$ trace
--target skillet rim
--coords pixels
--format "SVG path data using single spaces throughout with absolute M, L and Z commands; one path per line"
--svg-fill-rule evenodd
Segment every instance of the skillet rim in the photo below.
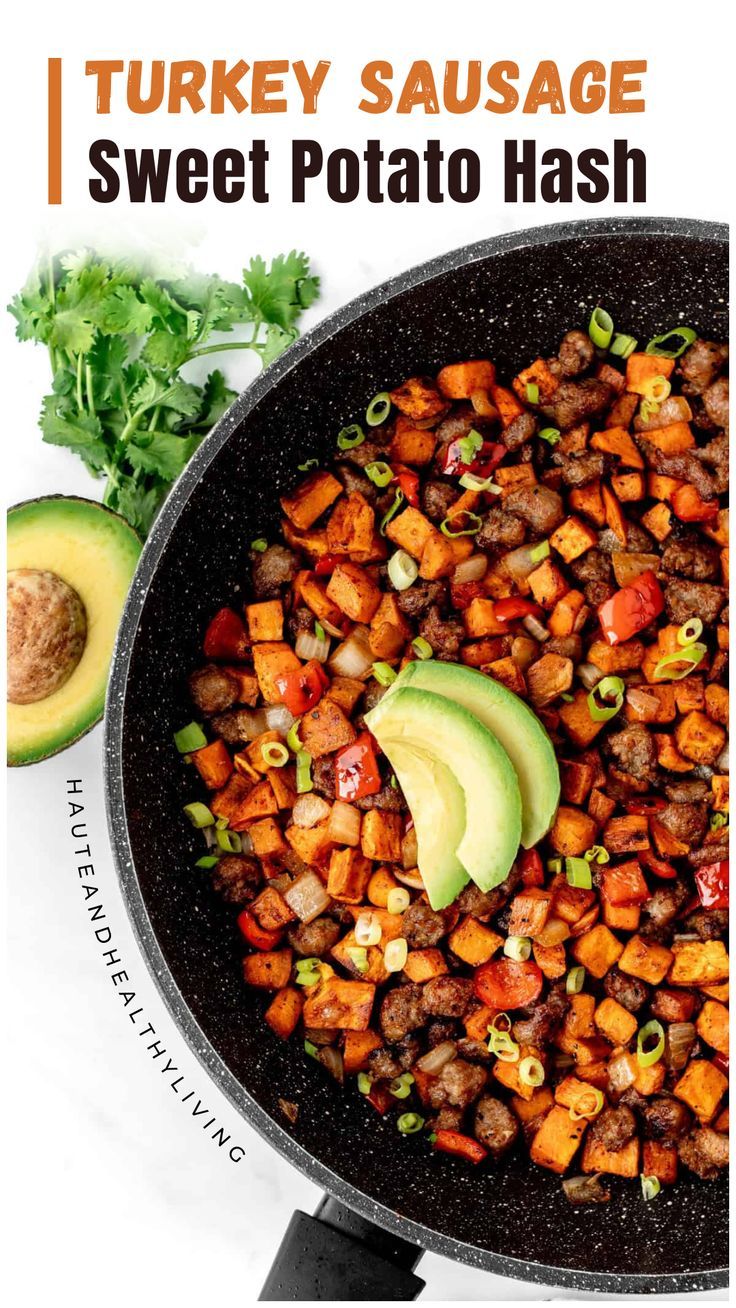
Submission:
M 551 1287 L 591 1290 L 601 1294 L 682 1293 L 724 1288 L 728 1283 L 728 1268 L 653 1274 L 597 1272 L 523 1260 L 485 1250 L 402 1217 L 348 1183 L 310 1153 L 261 1107 L 220 1058 L 184 1000 L 157 940 L 137 878 L 128 833 L 123 776 L 123 720 L 133 644 L 158 563 L 171 540 L 183 508 L 206 469 L 250 412 L 311 352 L 387 300 L 455 269 L 528 246 L 627 235 L 670 236 L 728 246 L 728 224 L 705 220 L 664 217 L 612 218 L 544 224 L 495 236 L 449 251 L 384 281 L 330 314 L 290 347 L 240 394 L 197 450 L 164 503 L 139 560 L 120 623 L 110 671 L 104 721 L 104 769 L 106 812 L 113 858 L 129 919 L 149 972 L 169 1012 L 193 1053 L 237 1112 L 288 1161 L 329 1194 L 365 1218 L 424 1249 L 503 1276 Z

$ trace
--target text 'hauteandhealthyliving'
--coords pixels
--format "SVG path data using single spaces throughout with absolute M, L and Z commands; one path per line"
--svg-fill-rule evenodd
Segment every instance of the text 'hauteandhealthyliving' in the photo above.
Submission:
M 185 1075 L 173 1061 L 139 999 L 130 977 L 129 969 L 118 948 L 109 922 L 96 872 L 87 824 L 83 780 L 68 778 L 66 785 L 69 827 L 76 873 L 95 940 L 100 949 L 102 960 L 114 989 L 126 1014 L 146 1052 L 177 1098 L 196 1123 L 233 1163 L 239 1163 L 244 1155 L 244 1148 L 233 1140 L 194 1088 L 188 1085 Z

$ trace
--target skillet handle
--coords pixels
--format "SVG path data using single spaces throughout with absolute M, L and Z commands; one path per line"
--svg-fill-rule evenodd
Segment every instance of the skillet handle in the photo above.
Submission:
M 297 1209 L 293 1215 L 260 1294 L 259 1301 L 410 1301 L 417 1298 L 426 1284 L 412 1272 L 425 1250 L 389 1233 L 353 1212 L 335 1199 L 325 1195 L 313 1217 Z

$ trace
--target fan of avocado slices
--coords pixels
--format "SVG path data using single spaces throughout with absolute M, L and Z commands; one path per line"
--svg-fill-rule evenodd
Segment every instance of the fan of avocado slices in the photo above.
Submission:
M 469 667 L 434 660 L 408 663 L 377 706 L 366 717 L 366 723 L 391 764 L 411 809 L 417 834 L 420 867 L 431 906 L 436 910 L 451 904 L 469 878 L 485 892 L 506 880 L 520 846 L 534 847 L 552 825 L 560 797 L 560 776 L 553 745 L 539 719 L 520 698 L 498 683 Z

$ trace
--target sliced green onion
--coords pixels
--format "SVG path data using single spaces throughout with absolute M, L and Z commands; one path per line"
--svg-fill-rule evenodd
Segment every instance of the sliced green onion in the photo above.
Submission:
M 264 538 L 255 538 L 251 543 L 250 549 L 257 553 L 263 553 L 268 547 L 268 541 Z
M 669 680 L 680 680 L 688 675 L 700 664 L 707 652 L 707 647 L 701 643 L 693 643 L 679 651 L 675 651 L 662 657 L 655 666 L 652 676 L 655 680 L 662 677 L 665 670 L 673 665 L 683 664 L 681 671 L 669 672 Z
M 415 581 L 419 572 L 419 564 L 405 550 L 399 549 L 389 559 L 387 569 L 389 578 L 396 591 L 402 591 L 408 589 Z
M 637 1035 L 637 1060 L 640 1066 L 645 1067 L 651 1066 L 659 1061 L 664 1053 L 665 1045 L 665 1033 L 662 1024 L 654 1018 L 640 1028 Z M 643 1048 L 647 1042 L 656 1038 L 656 1042 L 650 1049 Z
M 361 427 L 357 424 L 351 424 L 342 429 L 338 435 L 337 440 L 337 448 L 344 451 L 355 448 L 362 444 L 365 439 L 365 435 Z
M 590 863 L 594 862 L 600 865 L 604 865 L 610 863 L 610 854 L 603 846 L 597 845 L 593 845 L 585 851 L 583 858 Z
M 391 407 L 391 399 L 388 392 L 380 392 L 373 397 L 366 410 L 365 417 L 366 422 L 369 426 L 374 427 L 383 423 L 389 415 Z
M 215 818 L 208 806 L 201 802 L 195 801 L 184 806 L 184 812 L 194 827 L 199 829 L 213 825 Z
M 510 1032 L 512 1023 L 510 1016 L 507 1012 L 503 1011 L 495 1015 L 488 1027 L 488 1033 L 498 1032 L 506 1034 Z
M 226 854 L 239 854 L 242 850 L 242 841 L 239 833 L 228 829 L 222 830 L 216 828 L 216 839 L 218 847 Z
M 461 459 L 464 464 L 468 464 L 472 463 L 475 457 L 480 451 L 483 445 L 483 437 L 477 430 L 473 428 L 463 437 L 458 440 L 457 444 Z
M 625 360 L 636 350 L 637 344 L 637 340 L 632 336 L 620 333 L 616 333 L 610 346 L 610 353 Z
M 298 794 L 302 794 L 311 792 L 313 788 L 313 784 L 311 770 L 312 757 L 310 753 L 303 749 L 299 749 L 296 758 L 296 789 Z
M 532 943 L 530 938 L 521 936 L 509 936 L 505 941 L 503 951 L 505 956 L 515 961 L 520 962 L 526 961 L 530 958 L 532 947 Z
M 298 733 L 301 719 L 297 719 L 292 725 L 289 730 L 286 737 L 286 742 L 290 750 L 296 754 L 301 750 L 302 744 Z
M 536 564 L 547 558 L 550 554 L 550 545 L 548 540 L 543 540 L 536 545 L 530 550 L 529 555 L 530 561 Z
M 416 638 L 411 642 L 411 646 L 420 661 L 425 661 L 432 658 L 433 652 L 432 645 L 422 636 Z
M 219 859 L 216 855 L 205 855 L 198 859 L 195 864 L 195 867 L 210 870 L 218 863 Z
M 400 1100 L 408 1098 L 411 1092 L 411 1087 L 414 1083 L 414 1076 L 409 1072 L 405 1072 L 390 1083 L 389 1090 L 393 1097 Z
M 373 484 L 380 488 L 385 488 L 393 479 L 394 475 L 393 471 L 388 463 L 382 460 L 378 460 L 368 463 L 365 467 L 365 474 Z
M 661 1187 L 659 1179 L 655 1176 L 647 1176 L 641 1173 L 640 1178 L 643 1200 L 650 1201 L 656 1197 L 660 1193 Z
M 577 994 L 581 992 L 585 983 L 586 972 L 584 966 L 574 966 L 568 973 L 566 979 L 566 993 L 571 994 Z
M 587 696 L 588 707 L 591 719 L 596 722 L 605 722 L 614 717 L 622 708 L 624 701 L 625 684 L 622 678 L 617 676 L 605 676 Z M 597 695 L 604 700 L 610 697 L 615 697 L 613 704 L 598 703 Z
M 381 921 L 370 911 L 365 911 L 360 913 L 356 920 L 354 930 L 356 942 L 361 946 L 376 946 L 380 944 L 382 933 Z
M 641 393 L 644 399 L 659 405 L 668 397 L 671 391 L 671 383 L 662 375 L 658 375 L 644 380 Z
M 539 386 L 535 383 L 526 383 L 526 397 L 529 404 L 536 405 L 539 403 Z
M 646 423 L 658 415 L 660 406 L 655 400 L 644 398 L 641 403 L 640 409 L 641 417 Z
M 228 828 L 229 822 L 228 818 L 224 817 L 217 817 L 215 825 L 217 830 L 224 830 Z
M 396 1125 L 400 1133 L 405 1134 L 412 1134 L 421 1130 L 424 1124 L 424 1118 L 419 1114 L 415 1112 L 408 1112 L 400 1115 L 397 1119 Z
M 390 787 L 395 790 L 399 789 L 397 777 L 392 772 L 389 782 Z
M 727 826 L 729 822 L 729 818 L 727 814 L 722 812 L 717 812 L 711 815 L 709 826 L 711 831 L 717 831 Z
M 411 902 L 411 898 L 408 890 L 403 887 L 395 887 L 388 892 L 386 905 L 388 913 L 392 915 L 397 915 L 404 912 Z
M 546 865 L 548 871 L 554 874 L 558 874 L 562 872 L 563 868 L 563 863 L 561 858 L 553 858 L 548 860 Z
M 364 975 L 369 969 L 369 962 L 366 948 L 358 946 L 351 946 L 346 949 L 346 954 L 357 971 Z
M 357 1086 L 360 1093 L 364 1095 L 370 1094 L 372 1086 L 372 1078 L 367 1072 L 359 1072 L 357 1079 Z
M 573 857 L 565 857 L 565 871 L 568 884 L 576 888 L 590 889 L 592 885 L 592 879 L 590 863 L 585 858 Z
M 304 1051 L 311 1057 L 316 1058 L 319 1052 L 317 1046 L 307 1039 L 304 1039 Z
M 321 641 L 324 641 L 328 639 L 324 628 L 319 621 L 315 620 L 314 625 L 314 632 L 315 638 Z
M 429 1133 L 427 1138 L 430 1144 L 434 1144 L 437 1140 L 437 1136 L 435 1132 Z
M 319 466 L 319 460 L 316 458 L 310 458 L 303 463 L 298 465 L 298 471 L 303 472 L 308 472 L 313 468 Z
M 538 436 L 552 446 L 556 445 L 561 438 L 561 431 L 553 427 L 545 427 L 538 432 Z
M 187 754 L 207 746 L 207 739 L 200 724 L 191 722 L 174 734 L 174 742 L 178 751 L 182 754 Z
M 568 1109 L 571 1120 L 575 1121 L 595 1118 L 601 1111 L 605 1102 L 603 1094 L 599 1089 L 592 1087 L 588 1090 L 581 1092 L 574 1104 Z
M 390 686 L 397 678 L 397 673 L 387 662 L 377 662 L 372 665 L 372 675 L 379 684 L 383 686 Z
M 401 490 L 397 490 L 394 500 L 381 521 L 379 530 L 381 535 L 385 535 L 386 528 L 401 506 L 404 501 L 404 495 Z
M 491 1026 L 488 1043 L 488 1048 L 500 1061 L 514 1063 L 519 1061 L 520 1052 L 519 1046 L 508 1031 L 503 1031 Z
M 651 339 L 648 343 L 645 350 L 646 354 L 669 359 L 676 359 L 696 340 L 696 332 L 690 328 L 676 327 L 665 333 Z M 668 342 L 675 342 L 679 339 L 681 343 L 668 345 Z
M 270 767 L 278 768 L 284 766 L 289 760 L 289 751 L 287 747 L 280 742 L 271 741 L 266 743 L 261 746 L 261 754 L 263 762 Z
M 562 692 L 560 696 L 563 702 L 570 703 L 574 703 L 574 695 L 568 692 Z
M 519 1067 L 519 1079 L 521 1083 L 528 1086 L 537 1087 L 541 1086 L 544 1082 L 545 1078 L 545 1074 L 543 1065 L 539 1059 L 532 1056 L 528 1056 L 521 1060 Z
M 297 973 L 295 979 L 297 985 L 306 987 L 310 987 L 316 984 L 320 981 L 320 974 L 318 971 L 304 970 Z
M 406 963 L 408 956 L 408 943 L 405 938 L 399 937 L 392 940 L 387 943 L 384 951 L 384 966 L 389 973 L 394 973 L 402 971 Z
M 443 534 L 451 539 L 463 536 L 475 536 L 482 526 L 482 518 L 477 514 L 466 511 L 447 515 L 440 525 L 440 529 Z M 457 530 L 451 530 L 450 525 L 454 519 L 463 520 L 469 524 L 465 527 Z
M 597 306 L 591 315 L 588 328 L 589 337 L 597 348 L 607 350 L 611 342 L 614 325 L 613 320 L 608 312 Z
M 492 480 L 490 476 L 483 478 L 473 473 L 468 472 L 462 475 L 459 480 L 459 485 L 465 489 L 477 492 L 485 492 L 500 493 L 501 489 Z
M 297 960 L 296 969 L 297 974 L 301 972 L 308 972 L 318 970 L 320 965 L 321 960 L 317 957 L 308 957 Z
M 685 647 L 697 641 L 702 634 L 703 630 L 703 624 L 700 618 L 695 617 L 691 617 L 680 627 L 677 633 L 677 641 L 680 646 Z

